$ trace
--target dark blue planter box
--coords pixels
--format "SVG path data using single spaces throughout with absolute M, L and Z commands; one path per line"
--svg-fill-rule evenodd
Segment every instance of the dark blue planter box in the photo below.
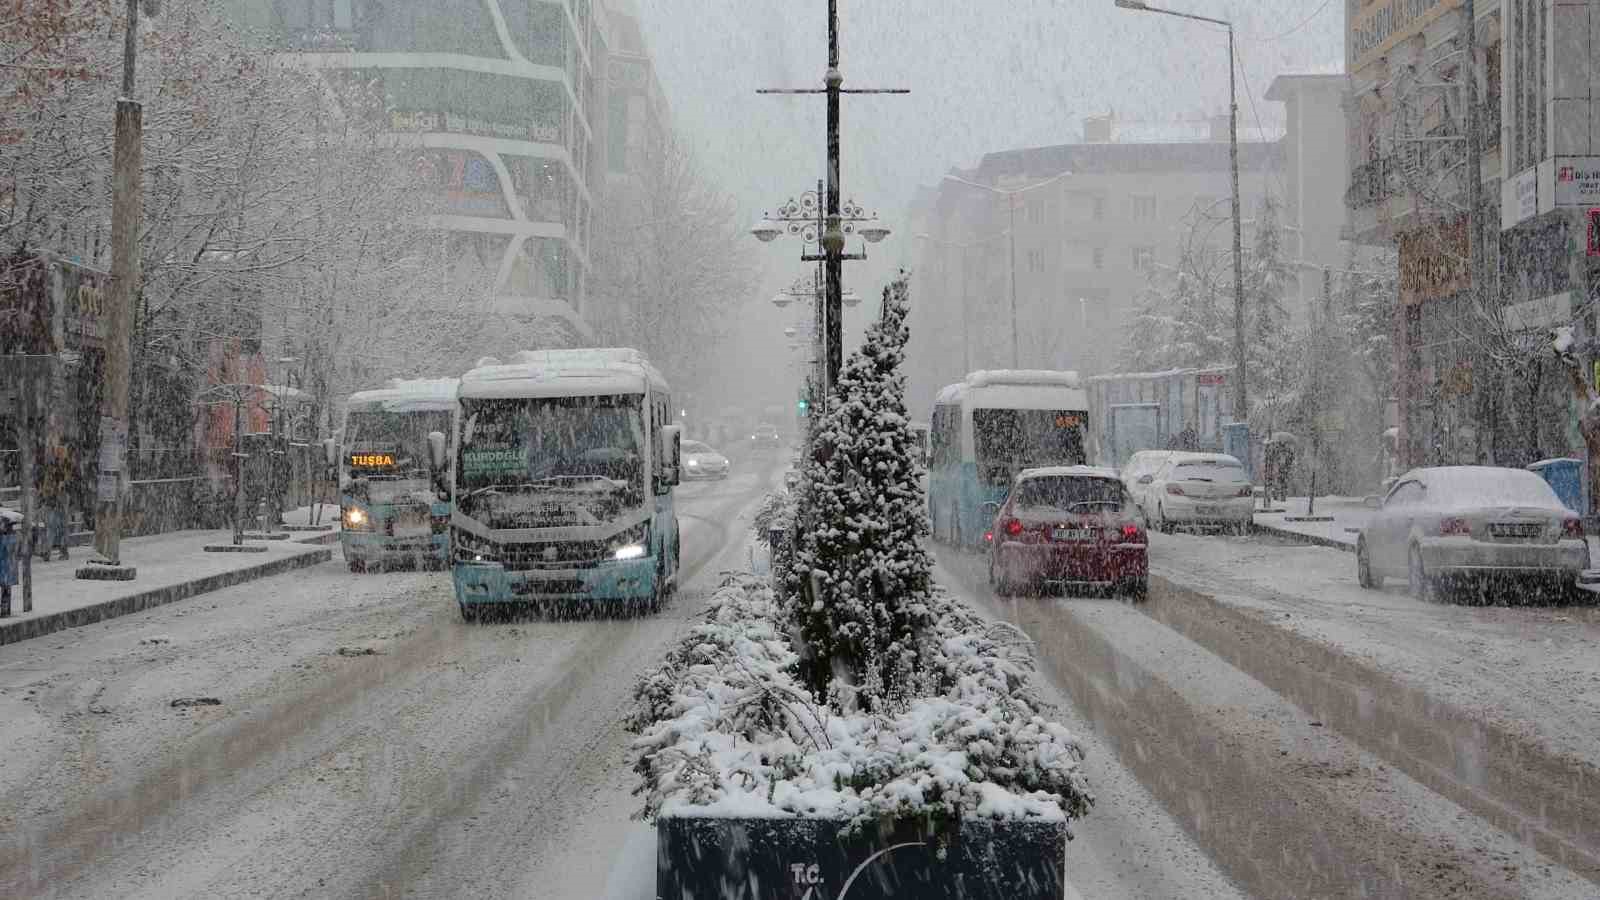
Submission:
M 935 829 L 920 821 L 901 821 L 840 838 L 842 823 L 830 820 L 666 817 L 657 820 L 657 900 L 885 900 L 1026 900 L 1063 898 L 1066 827 L 1063 822 L 974 820 Z

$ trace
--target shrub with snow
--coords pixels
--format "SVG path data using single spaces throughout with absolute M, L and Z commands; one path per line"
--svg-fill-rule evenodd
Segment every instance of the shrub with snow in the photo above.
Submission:
M 707 615 L 635 689 L 636 707 L 627 724 L 638 736 L 634 748 L 646 818 L 692 810 L 696 815 L 742 817 L 820 816 L 858 826 L 877 820 L 915 818 L 946 822 L 968 818 L 1073 820 L 1084 816 L 1094 801 L 1082 769 L 1083 749 L 1071 732 L 1047 719 L 1048 708 L 1030 688 L 1032 660 L 1026 640 L 1005 623 L 991 624 L 935 589 L 927 594 L 933 624 L 918 642 L 918 679 L 899 685 L 873 711 L 843 714 L 795 677 L 799 661 L 771 587 L 762 578 L 733 575 L 715 595 Z

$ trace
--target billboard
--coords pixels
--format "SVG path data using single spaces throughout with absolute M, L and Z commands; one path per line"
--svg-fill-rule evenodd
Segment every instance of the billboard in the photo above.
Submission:
M 1396 45 L 1416 34 L 1447 12 L 1460 7 L 1463 0 L 1364 0 L 1350 18 L 1350 31 L 1346 42 L 1347 56 L 1347 72 L 1355 72 L 1387 53 Z

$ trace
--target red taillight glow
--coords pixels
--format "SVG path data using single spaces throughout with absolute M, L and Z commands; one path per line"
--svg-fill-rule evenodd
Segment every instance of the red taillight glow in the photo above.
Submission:
M 1021 534 L 1023 530 L 1023 524 L 1018 520 L 1014 518 L 1007 520 L 1004 525 L 1004 529 L 1009 536 L 1016 536 Z
M 1449 536 L 1454 535 L 1470 535 L 1470 525 L 1464 518 L 1456 517 L 1448 517 L 1441 520 L 1440 529 L 1441 535 Z
M 1122 528 L 1121 535 L 1124 542 L 1131 543 L 1140 543 L 1144 541 L 1144 535 L 1141 529 L 1137 525 L 1131 524 L 1125 524 Z
M 993 543 L 994 533 L 992 530 L 989 530 L 984 532 L 984 541 L 987 543 Z
M 1166 484 L 1165 492 L 1170 495 L 1183 496 L 1185 492 L 1178 484 Z
M 1563 523 L 1563 537 L 1569 538 L 1584 539 L 1586 536 L 1585 528 L 1582 519 L 1573 517 L 1565 519 Z

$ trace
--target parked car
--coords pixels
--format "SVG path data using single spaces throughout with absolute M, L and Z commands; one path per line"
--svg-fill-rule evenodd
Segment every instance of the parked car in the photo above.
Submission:
M 1144 494 L 1148 482 L 1141 483 L 1142 476 L 1155 474 L 1173 451 L 1167 450 L 1144 450 L 1135 452 L 1124 466 L 1121 473 L 1121 480 L 1135 503 L 1140 509 L 1142 513 L 1145 509 Z
M 1247 532 L 1253 520 L 1254 508 L 1253 490 L 1241 462 L 1234 457 L 1223 453 L 1171 452 L 1154 473 L 1140 476 L 1136 483 L 1142 487 L 1141 504 L 1152 526 L 1165 533 L 1170 533 L 1179 525 L 1218 526 L 1237 533 Z
M 782 438 L 776 426 L 769 424 L 758 424 L 751 437 L 752 445 L 757 448 L 777 448 L 782 446 Z
M 691 440 L 682 440 L 680 447 L 682 462 L 682 477 L 686 479 L 726 479 L 730 469 L 730 463 L 727 457 L 703 442 Z
M 1535 473 L 1523 469 L 1465 466 L 1415 469 L 1401 476 L 1383 498 L 1367 500 L 1374 513 L 1358 535 L 1357 576 L 1362 587 L 1380 588 L 1387 577 L 1405 578 L 1411 595 L 1424 600 L 1474 581 L 1488 587 L 1494 582 L 1525 597 L 1546 589 L 1558 598 L 1575 589 L 1579 575 L 1591 564 L 1582 518 L 1564 506 L 1550 485 Z
M 1083 585 L 1114 589 L 1137 599 L 1144 598 L 1148 587 L 1148 542 L 1145 527 L 1116 471 L 1106 468 L 1077 466 L 1027 469 L 1017 475 L 1007 495 L 998 507 L 987 538 L 989 583 L 1001 597 L 1050 585 Z

